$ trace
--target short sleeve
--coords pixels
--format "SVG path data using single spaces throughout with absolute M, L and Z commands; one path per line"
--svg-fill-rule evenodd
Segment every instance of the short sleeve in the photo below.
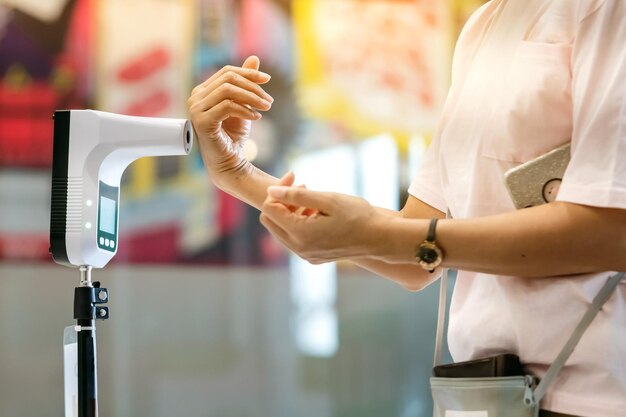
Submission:
M 440 211 L 445 213 L 448 209 L 443 194 L 439 163 L 439 137 L 435 138 L 425 153 L 422 163 L 412 181 L 408 190 L 409 194 Z
M 559 191 L 557 200 L 601 207 L 626 208 L 626 0 L 608 0 L 579 22 L 574 41 L 572 55 L 572 95 L 573 115 L 572 156 Z
M 447 121 L 447 107 L 450 103 L 453 88 L 457 83 L 461 85 L 466 75 L 458 63 L 465 60 L 474 48 L 472 40 L 479 37 L 471 32 L 474 26 L 481 27 L 480 23 L 490 3 L 486 3 L 473 13 L 465 24 L 456 44 L 453 58 L 451 86 L 438 125 L 438 131 L 426 152 L 419 168 L 413 178 L 408 190 L 409 194 L 440 211 L 446 213 L 448 209 L 443 192 L 443 183 L 441 178 L 440 132 L 443 126 Z

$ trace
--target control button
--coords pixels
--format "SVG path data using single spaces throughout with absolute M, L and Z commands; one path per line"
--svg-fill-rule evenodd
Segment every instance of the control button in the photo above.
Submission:
M 105 239 L 105 246 L 107 246 L 108 247 L 110 242 L 109 239 Z
M 111 240 L 110 242 L 110 246 L 111 248 L 115 248 L 115 241 Z
M 100 245 L 104 245 L 104 238 L 102 237 L 100 237 L 99 240 Z

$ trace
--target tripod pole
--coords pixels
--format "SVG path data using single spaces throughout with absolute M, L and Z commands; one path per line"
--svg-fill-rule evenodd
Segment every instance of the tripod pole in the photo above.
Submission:
M 98 417 L 97 396 L 97 371 L 96 350 L 95 319 L 107 319 L 109 315 L 109 308 L 95 305 L 106 303 L 108 299 L 108 291 L 104 288 L 100 288 L 100 283 L 91 281 L 91 266 L 80 266 L 80 286 L 75 288 L 74 305 L 74 317 L 77 321 L 77 350 L 78 356 L 77 360 L 78 372 L 78 417 Z

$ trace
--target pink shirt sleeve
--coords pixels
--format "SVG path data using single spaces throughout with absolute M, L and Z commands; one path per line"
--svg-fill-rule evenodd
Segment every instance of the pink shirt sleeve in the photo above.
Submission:
M 622 0 L 607 0 L 579 23 L 573 46 L 572 59 L 572 92 L 573 114 L 572 156 L 559 191 L 557 200 L 601 207 L 626 208 L 626 2 Z
M 429 205 L 444 213 L 448 210 L 446 202 L 442 192 L 442 185 L 440 176 L 439 161 L 439 138 L 436 136 L 426 152 L 421 165 L 413 179 L 408 190 L 409 194 Z

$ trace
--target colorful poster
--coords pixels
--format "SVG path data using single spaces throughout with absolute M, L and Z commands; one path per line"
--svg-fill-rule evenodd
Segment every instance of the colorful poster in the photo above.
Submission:
M 98 3 L 98 65 L 97 76 L 98 96 L 97 107 L 102 110 L 131 115 L 163 117 L 185 117 L 186 102 L 191 86 L 191 53 L 194 29 L 192 0 L 159 1 L 147 0 L 106 0 Z
M 83 108 L 88 105 L 89 79 L 91 59 L 89 54 L 92 38 L 89 24 L 92 7 L 90 0 L 57 0 L 46 2 L 4 0 L 9 6 L 0 7 L 0 167 L 13 167 L 46 168 L 51 167 L 52 153 L 52 115 L 56 109 L 69 108 Z
M 198 0 L 198 12 L 196 18 L 196 49 L 194 59 L 195 65 L 194 72 L 195 84 L 199 83 L 211 76 L 213 72 L 222 66 L 235 63 L 235 54 L 238 23 L 234 0 Z
M 265 68 L 269 67 L 278 70 L 284 75 L 291 75 L 293 70 L 293 36 L 290 17 L 275 1 L 267 0 L 240 0 L 239 27 L 237 49 L 238 58 L 242 60 L 251 55 L 258 55 L 261 60 L 261 65 Z
M 296 32 L 298 99 L 302 111 L 312 117 L 342 122 L 360 135 L 374 134 L 383 131 L 403 135 L 434 128 L 448 88 L 451 56 L 451 18 L 449 5 L 445 2 L 426 0 L 383 2 L 352 0 L 330 1 L 294 0 L 293 9 Z
M 23 260 L 49 260 L 49 231 L 50 170 L 52 159 L 53 129 L 52 114 L 58 109 L 90 107 L 90 76 L 93 72 L 90 51 L 92 46 L 91 19 L 94 4 L 89 0 L 1 0 L 0 7 L 0 259 Z
M 195 2 L 191 0 L 156 1 L 152 0 L 109 0 L 99 3 L 97 23 L 99 44 L 97 78 L 97 109 L 134 116 L 187 118 L 186 102 L 193 85 L 192 75 L 193 61 L 192 56 L 195 27 L 194 12 Z M 121 240 L 115 262 L 177 262 L 207 243 L 209 237 L 201 231 L 207 230 L 208 193 L 206 175 L 195 169 L 195 153 L 187 157 L 142 158 L 128 168 L 122 188 L 122 199 L 120 227 Z

